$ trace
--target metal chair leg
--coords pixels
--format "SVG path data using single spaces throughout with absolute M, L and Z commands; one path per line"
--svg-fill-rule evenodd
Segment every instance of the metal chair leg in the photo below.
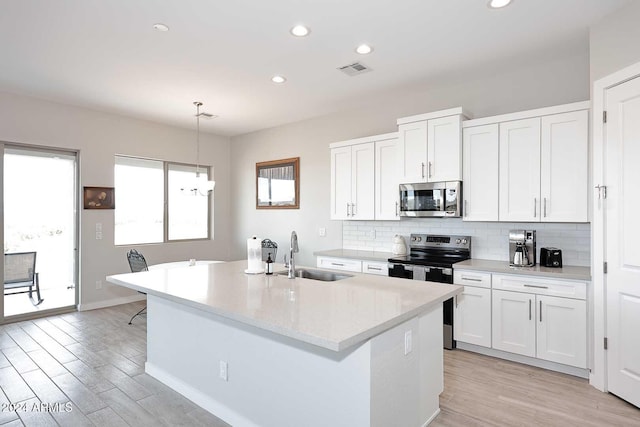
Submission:
M 131 325 L 132 325 L 132 320 L 133 322 L 134 318 L 142 314 L 147 308 L 146 306 L 142 309 L 131 318 L 128 324 Z
M 35 275 L 35 282 L 37 298 L 37 302 L 33 300 L 32 295 L 32 286 L 29 287 L 29 297 L 31 300 L 33 305 L 37 306 L 43 302 L 43 300 L 41 297 L 39 285 L 39 275 L 37 272 Z

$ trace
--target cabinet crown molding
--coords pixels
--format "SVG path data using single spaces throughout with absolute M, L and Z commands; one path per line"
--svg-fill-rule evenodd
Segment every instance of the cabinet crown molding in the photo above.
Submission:
M 465 118 L 472 118 L 473 116 L 468 113 L 463 107 L 456 107 L 454 108 L 416 115 L 401 118 L 397 119 L 397 124 L 399 125 L 443 117 L 457 115 L 461 115 Z
M 555 114 L 583 110 L 589 110 L 591 107 L 591 101 L 583 101 L 573 103 L 535 109 L 499 115 L 469 120 L 464 120 L 461 127 L 466 128 L 484 125 L 523 119 L 551 115 Z

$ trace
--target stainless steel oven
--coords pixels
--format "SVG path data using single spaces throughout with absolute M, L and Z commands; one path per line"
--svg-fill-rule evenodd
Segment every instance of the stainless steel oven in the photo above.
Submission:
M 461 210 L 461 182 L 457 181 L 450 181 L 448 182 L 416 183 L 414 184 L 400 184 L 399 188 L 400 206 L 400 216 L 411 217 L 460 217 L 462 213 Z
M 388 276 L 423 281 L 453 284 L 453 263 L 470 258 L 471 238 L 467 236 L 452 236 L 411 234 L 410 241 L 410 251 L 408 255 L 388 259 Z M 454 302 L 452 298 L 443 302 L 443 347 L 447 349 L 455 348 L 453 333 Z

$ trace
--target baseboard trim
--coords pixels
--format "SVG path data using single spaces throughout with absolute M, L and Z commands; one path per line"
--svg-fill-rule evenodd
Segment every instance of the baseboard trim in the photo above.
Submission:
M 440 413 L 441 411 L 439 407 L 434 413 L 422 426 L 423 427 L 425 427 L 432 423 Z
M 82 303 L 78 305 L 78 311 L 86 311 L 104 308 L 119 305 L 145 300 L 147 295 L 141 294 L 137 294 L 130 296 L 124 297 L 101 301 L 86 304 L 82 304 Z
M 457 341 L 457 348 L 464 350 L 482 354 L 489 356 L 524 364 L 554 371 L 586 379 L 589 379 L 589 373 L 588 369 L 584 369 L 529 357 L 484 347 Z
M 259 426 L 225 405 L 198 390 L 153 364 L 149 362 L 145 362 L 145 372 L 156 379 L 193 402 L 217 417 L 232 425 L 239 425 L 251 427 L 259 427 Z

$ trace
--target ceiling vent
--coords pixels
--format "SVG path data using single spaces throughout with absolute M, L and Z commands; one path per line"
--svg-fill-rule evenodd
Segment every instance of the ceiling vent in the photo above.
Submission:
M 337 69 L 343 72 L 349 76 L 353 76 L 362 74 L 373 70 L 360 62 L 356 62 L 354 63 L 340 67 Z

